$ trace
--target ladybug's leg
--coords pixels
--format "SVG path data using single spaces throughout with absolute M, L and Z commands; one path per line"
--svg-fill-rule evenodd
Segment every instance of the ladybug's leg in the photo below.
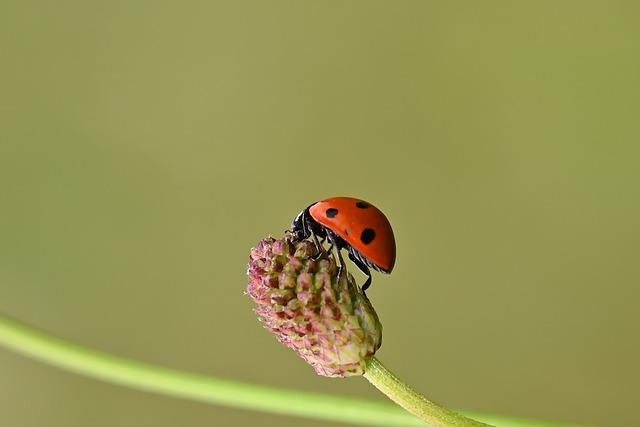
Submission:
M 320 243 L 324 248 L 324 245 L 327 239 L 327 238 L 326 234 L 325 236 L 320 238 Z M 330 241 L 330 245 L 328 249 L 325 251 L 330 252 L 333 250 L 333 243 L 334 242 Z
M 369 267 L 364 263 L 354 254 L 352 250 L 349 250 L 349 259 L 354 262 L 354 264 L 368 277 L 362 287 L 363 294 L 367 290 L 370 285 L 372 280 L 372 276 Z
M 327 251 L 327 252 L 331 252 L 333 250 L 334 246 L 333 242 L 330 242 L 330 245 Z
M 335 252 L 339 262 L 338 269 L 338 278 L 340 279 L 343 272 L 346 272 L 345 263 L 340 251 L 340 247 L 336 241 L 336 237 L 333 233 L 328 231 L 327 233 L 327 237 L 330 243 L 331 250 L 335 249 Z
M 325 250 L 324 246 L 321 244 L 316 235 L 312 230 L 311 232 L 312 240 L 313 240 L 316 247 L 319 253 L 320 254 L 324 252 Z
M 311 235 L 317 249 L 317 253 L 312 258 L 312 259 L 317 260 L 324 255 L 328 253 L 323 244 L 326 239 L 326 237 L 322 238 L 322 242 L 319 241 L 315 233 L 314 234 L 312 230 Z
M 319 240 L 310 223 L 310 219 L 304 214 L 304 218 L 303 223 L 306 229 L 304 232 L 311 236 L 314 243 L 318 252 L 315 258 L 319 258 L 322 254 L 326 254 L 326 250 Z M 324 236 L 322 242 L 323 244 L 327 236 Z

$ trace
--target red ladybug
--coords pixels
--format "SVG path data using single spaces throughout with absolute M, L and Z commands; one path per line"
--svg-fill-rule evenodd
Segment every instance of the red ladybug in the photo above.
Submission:
M 363 292 L 370 286 L 372 278 L 369 268 L 388 274 L 392 271 L 395 263 L 396 251 L 394 235 L 390 224 L 386 217 L 378 208 L 363 200 L 349 197 L 334 197 L 317 202 L 311 205 L 298 214 L 291 225 L 291 230 L 297 239 L 301 240 L 312 237 L 318 246 L 321 247 L 318 237 L 323 240 L 328 239 L 332 247 L 336 247 L 340 263 L 340 270 L 345 265 L 339 250 L 346 247 L 349 257 L 368 278 L 362 287 Z

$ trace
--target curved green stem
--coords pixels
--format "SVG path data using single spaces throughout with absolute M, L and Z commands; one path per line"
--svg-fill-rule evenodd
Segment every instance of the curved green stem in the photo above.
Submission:
M 251 410 L 255 410 L 286 415 L 291 415 L 337 422 L 375 426 L 416 426 L 425 424 L 397 406 L 360 399 L 276 388 L 208 377 L 160 367 L 111 355 L 68 342 L 36 330 L 0 314 L 0 345 L 35 359 L 75 373 L 132 388 L 171 396 Z M 502 426 L 524 427 L 543 426 L 551 427 L 552 424 L 510 420 L 506 421 L 493 417 L 492 423 Z
M 450 426 L 471 427 L 485 427 L 490 425 L 463 416 L 439 405 L 431 401 L 401 381 L 374 357 L 368 363 L 364 377 L 392 400 L 420 419 L 434 427 L 446 427 Z

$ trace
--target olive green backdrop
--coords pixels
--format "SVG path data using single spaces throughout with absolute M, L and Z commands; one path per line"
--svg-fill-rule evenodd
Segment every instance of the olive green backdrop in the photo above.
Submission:
M 450 2 L 403 1 L 49 2 L 3 1 L 0 12 L 0 311 L 53 333 L 102 350 L 179 369 L 266 384 L 384 400 L 364 379 L 331 380 L 314 376 L 313 371 L 260 327 L 244 294 L 247 251 L 266 234 L 281 234 L 298 211 L 319 198 L 351 194 L 369 200 L 386 212 L 396 231 L 399 258 L 392 276 L 375 275 L 370 295 L 384 325 L 384 343 L 378 357 L 405 379 L 440 402 L 457 408 L 608 426 L 629 426 L 637 423 L 639 367 L 640 127 L 640 5 L 632 1 Z M 245 412 L 146 394 L 71 375 L 0 349 L 0 423 L 4 426 L 323 426 L 327 423 Z

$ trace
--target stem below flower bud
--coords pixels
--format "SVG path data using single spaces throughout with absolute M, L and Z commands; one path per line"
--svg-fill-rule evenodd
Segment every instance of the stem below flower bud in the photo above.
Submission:
M 433 427 L 448 427 L 452 426 L 465 427 L 472 427 L 489 426 L 489 425 L 463 416 L 443 407 L 429 400 L 400 380 L 386 368 L 375 357 L 371 357 L 368 361 L 364 377 L 384 394 L 396 403 L 417 417 L 426 422 Z

